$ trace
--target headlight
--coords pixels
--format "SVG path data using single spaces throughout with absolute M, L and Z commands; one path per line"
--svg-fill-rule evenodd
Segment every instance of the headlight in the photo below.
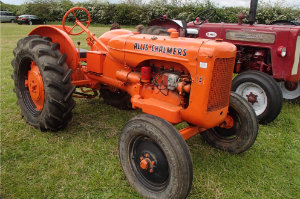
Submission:
M 281 46 L 277 49 L 277 55 L 283 57 L 285 57 L 287 53 L 286 48 L 287 47 Z

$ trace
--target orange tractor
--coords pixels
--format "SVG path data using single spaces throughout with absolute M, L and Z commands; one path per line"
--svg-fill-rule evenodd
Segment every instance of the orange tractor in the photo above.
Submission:
M 251 106 L 240 96 L 230 92 L 236 53 L 236 47 L 232 44 L 218 40 L 182 38 L 176 30 L 169 28 L 170 36 L 157 36 L 135 33 L 131 31 L 119 29 L 107 32 L 98 38 L 88 28 L 90 21 L 90 16 L 87 9 L 76 7 L 68 11 L 63 18 L 62 26 L 48 25 L 39 26 L 31 31 L 28 36 L 18 41 L 12 64 L 14 70 L 13 77 L 15 84 L 15 91 L 22 114 L 28 123 L 38 129 L 56 131 L 66 126 L 71 119 L 75 103 L 72 97 L 82 97 L 91 98 L 97 96 L 99 91 L 105 102 L 124 108 L 141 109 L 144 113 L 133 118 L 124 126 L 119 139 L 119 154 L 122 167 L 129 182 L 142 196 L 149 198 L 185 198 L 190 191 L 193 177 L 193 169 L 191 157 L 185 140 L 201 132 L 205 140 L 214 147 L 233 153 L 240 153 L 250 148 L 256 138 L 258 129 L 256 116 Z M 80 49 L 80 44 L 76 47 L 69 35 L 77 35 L 84 32 L 87 34 L 87 43 L 90 47 L 89 51 Z M 189 126 L 178 131 L 174 126 L 185 121 Z M 65 22 L 72 15 L 75 21 L 74 26 L 66 26 Z M 79 32 L 75 32 L 76 25 L 81 28 Z

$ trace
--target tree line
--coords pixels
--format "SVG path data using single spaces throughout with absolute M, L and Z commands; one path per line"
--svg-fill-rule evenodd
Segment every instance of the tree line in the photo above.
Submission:
M 216 22 L 237 23 L 237 13 L 242 12 L 248 16 L 249 8 L 239 7 L 218 7 L 208 0 L 201 2 L 197 1 L 195 2 L 179 0 L 153 0 L 147 1 L 129 0 L 125 0 L 121 3 L 117 4 L 112 4 L 105 1 L 94 0 L 87 2 L 74 3 L 69 0 L 30 0 L 21 5 L 11 5 L 0 2 L 1 10 L 8 10 L 13 12 L 17 15 L 26 14 L 33 14 L 45 19 L 48 21 L 61 21 L 66 11 L 75 6 L 85 7 L 90 12 L 92 20 L 92 23 L 109 24 L 116 22 L 122 25 L 129 25 L 146 24 L 152 19 L 161 17 L 166 14 L 170 18 L 179 19 L 189 21 L 193 20 L 203 10 L 210 8 L 216 8 L 216 15 L 211 18 L 209 22 Z M 260 3 L 257 12 L 257 22 L 267 24 L 275 20 L 294 20 L 300 16 L 300 9 L 289 7 L 285 7 L 281 4 L 273 5 L 266 3 Z M 244 22 L 248 22 L 246 18 Z

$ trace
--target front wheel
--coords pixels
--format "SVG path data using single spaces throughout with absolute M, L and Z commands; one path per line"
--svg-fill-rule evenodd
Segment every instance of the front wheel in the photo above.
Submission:
M 133 118 L 126 124 L 121 133 L 119 140 L 119 152 L 121 164 L 124 172 L 130 184 L 145 198 L 186 198 L 191 188 L 193 176 L 192 160 L 187 146 L 183 138 L 174 127 L 174 126 L 162 119 L 152 115 L 142 114 Z
M 28 22 L 29 25 L 33 25 L 33 22 L 31 21 Z
M 253 108 L 258 118 L 258 122 L 265 124 L 273 121 L 278 115 L 281 111 L 283 100 L 282 93 L 276 81 L 271 77 L 265 73 L 257 71 L 245 71 L 234 78 L 232 82 L 232 90 L 240 95 L 246 99 Z
M 225 151 L 235 154 L 241 153 L 245 151 L 251 147 L 255 141 L 257 136 L 258 130 L 258 126 L 257 119 L 254 112 L 252 108 L 247 101 L 237 94 L 232 92 L 231 92 L 228 116 L 224 122 L 218 126 L 208 130 L 202 133 L 204 139 L 212 146 Z

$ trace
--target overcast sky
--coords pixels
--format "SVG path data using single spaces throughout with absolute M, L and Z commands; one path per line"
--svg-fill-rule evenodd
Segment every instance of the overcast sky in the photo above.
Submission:
M 220 6 L 240 6 L 249 7 L 250 3 L 250 0 L 210 0 Z M 263 1 L 268 2 L 274 3 L 275 2 L 283 2 L 282 5 L 287 6 L 294 6 L 300 9 L 300 1 L 298 0 L 263 0 Z M 27 0 L 0 0 L 5 3 L 19 5 L 25 2 Z M 110 3 L 115 3 L 122 2 L 122 0 L 109 0 Z M 70 1 L 77 2 L 90 1 L 88 0 L 72 0 Z M 260 3 L 262 0 L 259 0 Z M 201 3 L 201 0 L 200 1 Z

